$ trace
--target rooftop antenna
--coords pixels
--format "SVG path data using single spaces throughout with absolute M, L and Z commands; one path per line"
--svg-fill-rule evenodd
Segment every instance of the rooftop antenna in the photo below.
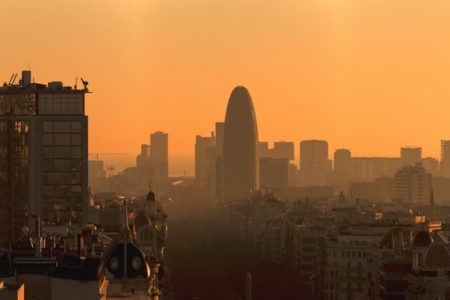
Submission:
M 80 78 L 84 87 L 84 91 L 85 89 L 87 92 L 88 88 L 89 87 L 87 87 L 89 83 L 88 81 L 85 81 L 82 77 Z
M 18 73 L 15 73 L 12 79 L 12 83 L 11 81 L 10 85 L 14 85 L 14 83 L 17 77 Z
M 15 74 L 14 72 L 11 76 L 9 82 L 8 80 L 8 85 L 11 85 L 12 80 Z
M 78 77 L 76 77 L 75 80 L 74 89 L 77 90 Z

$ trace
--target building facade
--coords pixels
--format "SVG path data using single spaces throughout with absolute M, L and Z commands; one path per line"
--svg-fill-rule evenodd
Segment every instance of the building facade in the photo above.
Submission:
M 88 91 L 86 82 L 83 90 L 65 86 L 60 82 L 51 82 L 47 85 L 31 83 L 31 71 L 23 71 L 19 85 L 9 84 L 0 88 L 0 220 L 5 226 L 1 226 L 0 238 L 2 241 L 14 239 L 21 229 L 27 222 L 25 215 L 39 215 L 45 223 L 82 223 L 83 211 L 86 207 L 88 195 L 88 119 L 85 113 L 85 95 Z
M 259 166 L 258 143 L 258 133 L 255 113 L 251 97 L 248 91 L 245 87 L 239 86 L 232 91 L 227 108 L 225 119 L 223 147 L 223 201 L 227 202 L 241 198 L 247 190 L 259 189 Z
M 431 200 L 432 189 L 431 182 L 431 174 L 427 172 L 420 164 L 413 166 L 406 166 L 400 169 L 395 175 L 395 198 L 406 203 L 412 203 L 422 205 L 429 205 Z

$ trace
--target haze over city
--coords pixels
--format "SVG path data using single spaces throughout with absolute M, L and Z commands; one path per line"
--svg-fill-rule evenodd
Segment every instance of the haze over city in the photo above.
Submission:
M 92 93 L 86 103 L 89 117 L 89 153 L 128 153 L 134 155 L 139 151 L 139 144 L 147 142 L 149 131 L 164 130 L 170 134 L 169 156 L 192 161 L 196 134 L 208 135 L 215 121 L 222 120 L 231 89 L 238 84 L 245 85 L 251 92 L 258 120 L 260 140 L 273 141 L 282 139 L 296 141 L 315 138 L 328 140 L 331 150 L 344 147 L 361 156 L 397 156 L 400 145 L 422 146 L 425 155 L 439 158 L 439 140 L 449 136 L 445 126 L 450 94 L 448 80 L 450 73 L 450 21 L 447 13 L 450 8 L 448 1 L 437 1 L 426 7 L 422 1 L 279 1 L 275 3 L 262 1 L 150 1 L 136 0 L 125 3 L 118 1 L 5 1 L 0 4 L 0 23 L 5 28 L 4 39 L 10 42 L 0 50 L 0 78 L 8 79 L 12 71 L 32 67 L 37 82 L 53 81 L 55 73 L 66 85 L 73 85 L 77 76 L 90 80 Z M 181 163 L 179 167 L 171 165 L 172 173 L 193 172 L 192 164 Z
M 212 300 L 286 300 L 307 299 L 330 300 L 450 300 L 450 133 L 448 123 L 450 107 L 450 1 L 407 0 L 286 0 L 274 1 L 248 0 L 39 0 L 2 0 L 0 4 L 1 47 L 0 54 L 0 299 L 29 300 Z

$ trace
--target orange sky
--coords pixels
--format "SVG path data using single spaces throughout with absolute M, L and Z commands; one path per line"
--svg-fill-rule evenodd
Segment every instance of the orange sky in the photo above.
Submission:
M 348 147 L 354 155 L 399 155 L 399 146 L 412 145 L 422 146 L 424 155 L 438 156 L 440 139 L 450 137 L 450 1 L 396 0 L 321 0 L 279 0 L 275 1 L 253 0 L 39 0 L 1 0 L 0 5 L 0 23 L 2 30 L 0 53 L 0 79 L 7 82 L 12 72 L 18 72 L 30 64 L 37 82 L 60 80 L 72 86 L 77 75 L 88 80 L 94 93 L 87 96 L 87 110 L 90 120 L 90 152 L 138 152 L 140 143 L 148 143 L 149 132 L 160 130 L 169 132 L 171 155 L 193 155 L 195 134 L 208 135 L 216 121 L 223 120 L 229 95 L 233 87 L 239 84 L 247 86 L 253 98 L 261 140 L 291 140 L 296 142 L 297 152 L 299 140 L 315 138 L 329 140 L 331 157 L 334 148 Z

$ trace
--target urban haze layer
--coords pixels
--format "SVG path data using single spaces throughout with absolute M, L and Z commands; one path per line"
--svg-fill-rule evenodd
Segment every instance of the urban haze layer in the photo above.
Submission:
M 350 149 L 336 149 L 331 160 L 327 140 L 277 141 L 272 144 L 259 140 L 257 120 L 250 91 L 245 86 L 237 86 L 231 91 L 224 119 L 212 124 L 211 136 L 195 136 L 195 176 L 169 176 L 169 133 L 162 131 L 150 133 L 148 143 L 142 144 L 134 166 L 116 172 L 102 160 L 88 155 L 88 117 L 85 112 L 85 98 L 90 95 L 89 83 L 83 79 L 72 87 L 56 81 L 43 84 L 34 82 L 31 70 L 12 75 L 0 88 L 0 299 L 263 299 L 450 299 L 450 140 L 441 140 L 441 158 L 423 157 L 421 147 L 401 146 L 397 157 L 353 157 Z M 300 161 L 293 161 L 297 150 Z

